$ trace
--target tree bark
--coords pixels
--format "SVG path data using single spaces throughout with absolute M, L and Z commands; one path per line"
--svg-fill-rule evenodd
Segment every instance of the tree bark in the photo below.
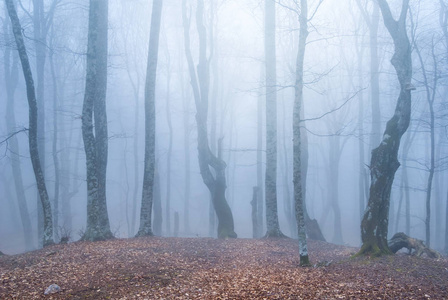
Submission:
M 190 47 L 190 36 L 189 32 L 190 26 L 190 19 L 187 15 L 186 1 L 182 0 L 182 15 L 184 31 L 185 46 L 185 50 L 196 107 L 196 121 L 198 133 L 198 157 L 200 170 L 203 181 L 212 195 L 213 205 L 218 218 L 218 238 L 236 238 L 237 236 L 234 230 L 234 223 L 232 213 L 225 196 L 226 185 L 225 172 L 226 164 L 221 158 L 219 146 L 217 158 L 211 151 L 209 145 L 207 129 L 208 105 L 209 79 L 209 62 L 206 56 L 206 51 L 207 47 L 206 40 L 206 29 L 203 23 L 204 4 L 202 0 L 198 0 L 196 12 L 196 25 L 199 37 L 199 60 L 196 73 Z M 214 169 L 214 176 L 210 167 Z
M 266 160 L 265 183 L 266 219 L 267 231 L 264 237 L 286 237 L 280 230 L 278 217 L 277 198 L 277 109 L 276 64 L 276 36 L 275 32 L 276 28 L 276 19 L 275 14 L 276 12 L 274 0 L 265 0 L 265 66 L 266 70 L 265 74 L 266 78 Z
M 409 0 L 403 0 L 401 12 L 398 21 L 394 20 L 388 4 L 386 0 L 378 0 L 385 24 L 394 42 L 395 50 L 391 62 L 397 72 L 397 76 L 400 84 L 400 93 L 395 110 L 394 116 L 388 122 L 383 137 L 382 141 L 378 147 L 372 151 L 372 155 L 370 167 L 371 173 L 371 180 L 369 201 L 361 225 L 362 248 L 357 255 L 378 255 L 391 253 L 387 243 L 389 209 L 391 189 L 395 173 L 400 165 L 397 158 L 401 138 L 409 126 L 411 109 L 411 91 L 414 87 L 411 85 L 412 71 L 411 48 L 407 34 L 406 21 L 406 17 L 409 6 Z
M 298 230 L 298 236 L 300 263 L 301 266 L 306 266 L 310 264 L 309 261 L 306 236 L 304 205 L 304 198 L 302 192 L 302 162 L 301 127 L 301 109 L 303 101 L 303 90 L 304 84 L 303 77 L 305 52 L 306 48 L 306 41 L 308 34 L 308 5 L 307 0 L 300 0 L 300 11 L 299 20 L 300 26 L 298 52 L 297 56 L 296 67 L 295 95 L 293 113 L 293 178 L 294 190 L 295 212 Z
M 252 200 L 250 203 L 252 208 L 251 213 L 252 224 L 253 238 L 258 238 L 260 235 L 260 230 L 258 222 L 258 200 L 257 198 L 259 193 L 258 188 L 256 185 L 254 188 L 253 186 L 253 193 Z
M 151 218 L 152 218 L 153 193 L 154 185 L 155 153 L 155 90 L 157 69 L 158 49 L 163 0 L 154 0 L 151 19 L 151 26 L 149 42 L 145 92 L 145 157 L 143 183 L 142 200 L 140 216 L 140 226 L 136 236 L 149 236 L 153 235 Z
M 39 155 L 37 136 L 38 116 L 38 110 L 33 78 L 27 53 L 22 34 L 22 29 L 14 4 L 12 0 L 5 0 L 13 31 L 19 55 L 26 84 L 27 96 L 29 107 L 29 146 L 31 159 L 35 177 L 40 198 L 43 211 L 44 223 L 43 247 L 54 244 L 53 237 L 53 231 L 52 212 L 44 177 Z
M 113 234 L 110 230 L 106 199 L 106 174 L 108 147 L 106 104 L 107 75 L 108 37 L 108 0 L 91 0 L 89 11 L 89 27 L 87 53 L 87 68 L 85 94 L 83 106 L 82 121 L 82 130 L 86 159 L 87 181 L 87 223 L 86 230 L 82 238 L 84 240 L 96 241 L 113 238 Z

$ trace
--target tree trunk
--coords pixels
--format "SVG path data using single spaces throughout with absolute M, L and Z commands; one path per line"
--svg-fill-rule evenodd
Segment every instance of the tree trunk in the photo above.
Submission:
M 162 225 L 163 221 L 162 214 L 161 191 L 160 182 L 160 178 L 158 170 L 156 166 L 154 173 L 154 180 L 153 199 L 154 197 L 153 204 L 153 218 L 154 216 L 153 223 L 153 233 L 157 236 L 162 236 Z
M 391 189 L 395 173 L 400 165 L 397 158 L 401 138 L 409 126 L 411 109 L 411 91 L 414 87 L 411 85 L 412 71 L 411 48 L 406 29 L 406 17 L 409 5 L 409 0 L 403 0 L 401 13 L 398 21 L 394 20 L 388 4 L 385 0 L 378 0 L 385 24 L 394 42 L 395 47 L 395 51 L 391 61 L 396 71 L 400 86 L 400 93 L 394 115 L 387 123 L 381 144 L 377 148 L 372 151 L 372 155 L 370 167 L 371 173 L 371 180 L 369 201 L 361 225 L 361 234 L 363 246 L 357 255 L 373 255 L 390 254 L 391 252 L 387 244 L 388 222 Z
M 263 149 L 263 136 L 262 132 L 263 126 L 263 112 L 262 97 L 261 86 L 257 101 L 257 181 L 258 193 L 257 202 L 258 200 L 257 209 L 257 217 L 260 230 L 258 238 L 262 237 L 263 227 L 263 207 L 264 203 L 263 198 L 264 195 L 263 190 L 263 153 L 262 155 Z M 262 77 L 262 75 L 259 76 Z
M 302 190 L 302 160 L 301 131 L 301 109 L 303 101 L 303 88 L 304 84 L 303 80 L 304 62 L 306 46 L 306 41 L 308 34 L 308 5 L 307 0 L 300 0 L 300 11 L 299 20 L 300 26 L 298 50 L 296 65 L 296 70 L 295 93 L 293 113 L 293 178 L 294 190 L 295 212 L 298 230 L 298 236 L 300 263 L 301 266 L 305 266 L 310 264 L 308 255 L 305 223 L 304 204 Z
M 167 170 L 166 201 L 166 209 L 165 213 L 166 219 L 166 234 L 169 236 L 171 233 L 171 223 L 170 219 L 171 203 L 171 168 L 173 141 L 173 130 L 171 117 L 170 100 L 171 102 L 170 95 L 171 74 L 170 71 L 170 58 L 169 49 L 166 49 L 167 53 L 167 79 L 166 94 L 167 92 L 166 99 L 166 113 L 167 121 L 169 132 L 169 141 L 167 155 Z
M 426 98 L 428 105 L 430 118 L 429 122 L 430 136 L 430 161 L 429 172 L 427 182 L 425 204 L 426 202 L 426 217 L 425 221 L 426 241 L 426 245 L 430 248 L 430 236 L 431 214 L 431 199 L 432 187 L 433 179 L 435 171 L 435 124 L 434 103 L 435 97 L 437 90 L 437 85 L 439 76 L 440 76 L 438 71 L 437 60 L 434 53 L 434 42 L 432 45 L 432 54 L 434 71 L 433 86 L 430 85 L 425 65 L 418 43 L 413 38 L 413 44 L 417 54 L 421 66 L 423 78 L 423 83 L 425 87 L 426 94 Z
M 190 177 L 190 140 L 190 133 L 191 129 L 190 122 L 190 98 L 185 93 L 185 88 L 183 75 L 182 73 L 181 82 L 181 86 L 183 102 L 183 117 L 184 145 L 184 152 L 185 174 L 185 182 L 184 193 L 185 197 L 184 202 L 184 229 L 187 234 L 191 233 L 190 232 L 190 195 L 191 182 Z
M 29 108 L 29 143 L 30 155 L 39 194 L 43 211 L 44 219 L 43 247 L 54 244 L 53 237 L 52 211 L 48 195 L 43 172 L 39 156 L 38 141 L 37 142 L 38 110 L 36 97 L 31 69 L 22 34 L 21 25 L 14 5 L 13 0 L 5 0 L 9 16 L 10 16 L 12 27 L 22 66 L 23 72 L 25 78 Z
M 275 31 L 276 27 L 275 12 L 275 2 L 272 0 L 265 0 L 265 41 L 266 95 L 266 160 L 265 183 L 266 219 L 267 231 L 264 237 L 284 237 L 279 225 L 277 203 L 277 109 L 276 64 L 276 51 L 275 47 L 276 43 L 276 36 Z
M 157 69 L 158 49 L 162 8 L 163 0 L 155 0 L 153 3 L 148 53 L 148 58 L 145 91 L 145 156 L 144 169 L 142 199 L 140 218 L 140 225 L 139 230 L 136 236 L 149 236 L 153 235 L 151 218 L 152 218 L 153 193 L 154 183 L 155 155 L 155 90 Z
M 209 81 L 209 62 L 206 56 L 206 51 L 207 47 L 206 40 L 206 29 L 203 23 L 204 5 L 203 0 L 198 0 L 196 12 L 196 24 L 199 37 L 199 61 L 197 67 L 197 76 L 195 69 L 190 47 L 190 36 L 189 32 L 190 26 L 190 20 L 187 16 L 186 0 L 182 0 L 182 15 L 184 31 L 185 46 L 185 50 L 196 107 L 196 119 L 198 134 L 198 157 L 200 170 L 203 181 L 209 190 L 212 196 L 214 208 L 218 218 L 218 238 L 237 238 L 234 227 L 233 215 L 225 197 L 226 184 L 225 173 L 226 164 L 221 158 L 220 154 L 221 150 L 218 146 L 218 158 L 211 151 L 209 145 L 207 129 L 208 103 Z M 210 166 L 215 171 L 213 176 Z
M 87 184 L 87 223 L 86 230 L 82 238 L 84 240 L 95 241 L 109 239 L 113 237 L 112 233 L 110 230 L 106 199 L 106 174 L 108 147 L 106 104 L 105 105 L 107 84 L 108 28 L 108 0 L 91 0 L 89 11 L 89 28 L 87 54 L 87 69 L 85 95 L 83 107 L 82 120 L 82 129 L 84 145 L 86 156 Z
M 260 235 L 260 230 L 258 222 L 258 209 L 257 204 L 258 206 L 258 200 L 257 198 L 259 193 L 258 188 L 256 185 L 254 188 L 253 186 L 253 193 L 252 200 L 250 203 L 252 208 L 251 212 L 252 224 L 253 234 L 253 238 L 258 238 Z
M 58 127 L 58 100 L 59 102 L 58 88 L 55 69 L 54 66 L 54 60 L 53 53 L 51 53 L 49 59 L 50 57 L 50 65 L 53 87 L 53 130 L 52 151 L 52 155 L 54 167 L 55 177 L 54 188 L 53 211 L 53 226 L 54 228 L 56 241 L 59 242 L 60 238 L 59 231 L 59 210 L 60 188 L 60 179 L 61 175 L 60 166 L 57 147 L 58 143 L 58 136 L 59 132 Z
M 25 244 L 25 250 L 29 251 L 33 249 L 33 244 L 32 227 L 28 207 L 26 201 L 25 189 L 23 183 L 22 171 L 20 165 L 20 157 L 19 144 L 16 137 L 14 136 L 9 139 L 9 144 L 11 156 L 11 166 L 13 174 L 14 184 L 23 231 Z M 18 79 L 18 63 L 17 56 L 14 56 L 12 66 L 11 63 L 11 52 L 10 47 L 5 47 L 4 58 L 4 72 L 6 95 L 6 112 L 5 116 L 6 122 L 6 127 L 9 134 L 16 130 L 16 124 L 14 106 L 14 94 L 17 87 Z M 5 36 L 9 33 L 9 23 L 5 20 L 3 23 L 3 29 Z

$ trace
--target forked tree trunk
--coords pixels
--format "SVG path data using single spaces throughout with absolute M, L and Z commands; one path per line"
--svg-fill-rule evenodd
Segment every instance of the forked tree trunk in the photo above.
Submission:
M 394 20 L 388 4 L 386 0 L 378 0 L 385 24 L 394 42 L 395 50 L 391 62 L 397 72 L 397 76 L 400 84 L 400 93 L 395 110 L 394 116 L 388 122 L 383 137 L 382 141 L 378 147 L 372 151 L 372 155 L 370 167 L 371 173 L 371 180 L 369 201 L 361 225 L 362 248 L 357 255 L 378 255 L 391 253 L 387 243 L 389 210 L 391 189 L 395 173 L 400 165 L 397 158 L 401 138 L 409 126 L 411 109 L 411 91 L 413 87 L 411 83 L 412 73 L 411 46 L 407 35 L 406 20 L 409 4 L 409 0 L 403 0 L 401 12 L 398 21 Z
M 236 238 L 237 236 L 234 230 L 234 223 L 232 213 L 225 196 L 226 184 L 225 173 L 226 163 L 222 160 L 220 154 L 221 150 L 218 146 L 218 158 L 211 151 L 209 145 L 207 129 L 208 105 L 209 81 L 209 62 L 206 55 L 207 46 L 206 41 L 206 29 L 203 22 L 204 6 L 203 0 L 198 0 L 196 11 L 196 24 L 199 37 L 199 60 L 196 73 L 190 47 L 190 19 L 187 15 L 186 1 L 182 0 L 182 15 L 184 31 L 185 46 L 185 50 L 196 107 L 196 121 L 198 133 L 198 157 L 200 170 L 203 181 L 209 190 L 212 196 L 213 205 L 218 218 L 218 238 Z M 214 175 L 212 174 L 211 167 L 214 171 Z
M 149 236 L 153 235 L 152 226 L 152 215 L 153 197 L 154 181 L 155 159 L 155 120 L 156 116 L 155 111 L 155 90 L 157 69 L 158 49 L 162 9 L 163 0 L 155 0 L 153 3 L 148 53 L 147 71 L 146 75 L 145 94 L 145 157 L 142 196 L 142 200 L 140 216 L 140 226 L 136 236 Z
M 38 111 L 34 83 L 27 53 L 22 34 L 22 28 L 14 5 L 13 0 L 5 0 L 13 31 L 25 79 L 29 109 L 29 146 L 31 159 L 40 199 L 43 211 L 44 219 L 43 247 L 54 244 L 53 237 L 53 233 L 52 212 L 44 177 L 39 155 L 37 136 L 38 116 Z

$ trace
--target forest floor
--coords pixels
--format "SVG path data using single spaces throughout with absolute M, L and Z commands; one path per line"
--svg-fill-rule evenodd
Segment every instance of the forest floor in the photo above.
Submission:
M 65 245 L 56 245 L 24 254 L 0 257 L 0 299 L 235 299 L 448 299 L 448 261 L 446 257 L 437 260 L 401 254 L 376 258 L 349 258 L 359 249 L 309 240 L 308 248 L 313 267 L 299 267 L 299 261 L 297 241 L 290 239 L 259 240 L 247 239 L 221 240 L 206 238 L 153 238 L 118 239 L 101 242 L 78 242 Z M 44 296 L 45 289 L 52 284 L 60 285 L 61 292 Z

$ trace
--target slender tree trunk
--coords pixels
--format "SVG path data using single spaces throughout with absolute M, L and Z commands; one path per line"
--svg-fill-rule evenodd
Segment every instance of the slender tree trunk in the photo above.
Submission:
M 43 247 L 54 244 L 53 237 L 53 227 L 51 206 L 48 195 L 43 172 L 39 156 L 38 141 L 37 142 L 38 110 L 36 97 L 31 69 L 22 34 L 21 25 L 14 5 L 13 0 L 5 0 L 13 31 L 25 79 L 26 85 L 29 108 L 29 146 L 31 159 L 43 211 L 44 219 Z
M 434 51 L 434 44 L 432 44 L 432 54 L 434 70 L 433 86 L 430 86 L 425 65 L 418 43 L 413 39 L 413 44 L 420 62 L 426 94 L 426 97 L 428 105 L 430 118 L 429 122 L 430 136 L 430 160 L 429 173 L 427 181 L 426 193 L 426 197 L 425 201 L 426 205 L 426 217 L 425 222 L 426 242 L 426 246 L 430 248 L 431 235 L 430 237 L 431 213 L 431 199 L 432 187 L 433 179 L 435 171 L 435 122 L 434 103 L 435 97 L 437 90 L 437 86 L 439 75 L 437 64 L 437 62 Z
M 140 219 L 140 227 L 137 236 L 149 236 L 153 235 L 151 218 L 152 218 L 153 193 L 154 183 L 155 155 L 155 90 L 157 69 L 158 49 L 162 9 L 163 0 L 154 0 L 151 19 L 151 26 L 149 42 L 145 92 L 145 157 L 143 183 L 142 200 Z
M 308 34 L 308 5 L 307 0 L 300 0 L 300 10 L 299 20 L 300 26 L 298 52 L 297 56 L 296 67 L 295 95 L 293 113 L 293 175 L 294 191 L 295 209 L 298 231 L 298 236 L 300 263 L 301 266 L 309 265 L 309 260 L 307 246 L 305 222 L 304 203 L 302 191 L 303 186 L 302 181 L 302 162 L 301 127 L 301 108 L 303 101 L 303 88 L 304 84 L 303 80 L 304 62 L 306 46 L 306 41 Z
M 171 82 L 170 65 L 170 59 L 169 50 L 167 49 L 167 81 L 166 94 L 167 92 L 166 101 L 166 112 L 167 122 L 169 130 L 169 141 L 167 155 L 167 175 L 166 198 L 166 209 L 165 213 L 166 217 L 166 234 L 170 236 L 171 230 L 171 220 L 170 216 L 171 206 L 171 162 L 173 143 L 173 130 L 171 117 L 171 113 L 170 102 L 171 102 L 170 95 L 170 86 Z
M 263 192 L 263 148 L 263 133 L 262 135 L 263 127 L 263 105 L 261 88 L 260 86 L 260 90 L 257 101 L 257 184 L 258 190 L 257 188 L 258 193 L 257 202 L 258 200 L 257 209 L 257 214 L 258 222 L 260 230 L 257 238 L 261 238 L 263 230 L 263 203 L 264 205 L 263 197 L 264 193 Z
M 279 225 L 277 203 L 277 113 L 276 68 L 276 37 L 275 30 L 276 32 L 275 0 L 265 0 L 265 46 L 266 90 L 266 161 L 265 184 L 266 217 L 267 231 L 265 237 L 284 237 Z
M 401 138 L 409 126 L 411 109 L 412 71 L 411 46 L 407 35 L 406 18 L 409 6 L 409 0 L 403 0 L 401 12 L 398 21 L 394 20 L 388 4 L 386 0 L 378 0 L 385 24 L 394 42 L 395 50 L 391 62 L 396 70 L 401 89 L 394 115 L 387 123 L 381 144 L 377 148 L 372 151 L 372 155 L 370 167 L 371 171 L 371 180 L 369 201 L 361 225 L 362 246 L 359 255 L 372 255 L 391 254 L 387 242 L 389 209 L 391 189 L 395 173 L 400 165 L 397 158 Z
M 58 153 L 58 136 L 59 132 L 58 125 L 59 120 L 58 115 L 58 106 L 59 102 L 58 87 L 55 69 L 54 66 L 54 60 L 53 53 L 51 53 L 49 59 L 50 57 L 50 64 L 51 72 L 53 87 L 53 132 L 52 151 L 52 155 L 54 167 L 55 177 L 54 189 L 53 210 L 53 224 L 55 235 L 56 241 L 60 241 L 59 228 L 59 211 L 60 189 L 60 181 L 61 173 L 59 160 Z
M 20 155 L 19 144 L 16 137 L 14 136 L 9 139 L 9 144 L 11 156 L 11 165 L 13 174 L 14 184 L 23 232 L 25 244 L 25 250 L 29 251 L 33 249 L 33 242 L 32 227 L 28 209 L 23 181 L 22 171 L 20 165 Z M 5 116 L 7 132 L 11 133 L 16 130 L 16 125 L 14 103 L 14 96 L 18 81 L 18 60 L 16 55 L 13 56 L 13 62 L 11 66 L 11 52 L 10 47 L 5 47 L 4 58 L 4 72 L 6 95 L 7 102 L 6 105 L 6 112 Z M 3 23 L 3 31 L 6 36 L 10 32 L 9 23 L 5 20 Z
M 190 188 L 191 184 L 190 175 L 191 170 L 190 157 L 190 103 L 190 99 L 185 93 L 185 87 L 184 83 L 183 74 L 182 75 L 181 82 L 181 86 L 183 102 L 183 109 L 184 139 L 184 152 L 185 174 L 185 186 L 184 213 L 184 229 L 187 234 L 191 233 L 190 232 Z

